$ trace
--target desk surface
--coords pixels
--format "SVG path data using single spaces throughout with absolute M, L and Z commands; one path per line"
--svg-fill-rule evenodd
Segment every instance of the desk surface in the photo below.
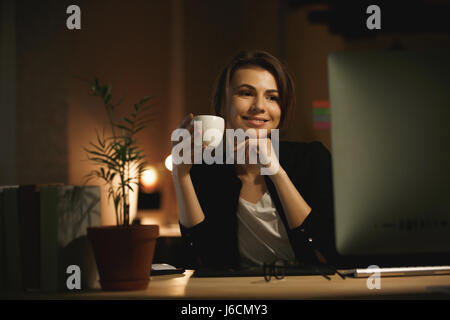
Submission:
M 187 270 L 184 274 L 172 275 L 152 276 L 148 289 L 141 291 L 117 292 L 103 292 L 100 288 L 90 291 L 62 293 L 58 295 L 49 295 L 35 294 L 37 298 L 80 299 L 389 299 L 393 298 L 450 299 L 450 275 L 432 276 L 397 277 L 381 277 L 381 288 L 369 290 L 366 284 L 368 279 L 362 278 L 349 278 L 343 279 L 336 275 L 329 280 L 321 276 L 290 276 L 280 280 L 272 280 L 268 283 L 261 277 L 192 278 L 193 270 Z

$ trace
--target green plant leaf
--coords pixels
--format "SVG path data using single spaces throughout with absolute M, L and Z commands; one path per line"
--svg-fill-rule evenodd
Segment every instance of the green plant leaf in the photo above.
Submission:
M 148 101 L 154 97 L 151 96 L 146 96 L 142 98 L 139 102 L 140 105 L 142 105 L 146 103 Z
M 87 152 L 93 155 L 94 155 L 98 156 L 96 157 L 91 159 L 98 159 L 96 158 L 99 157 L 103 160 L 114 162 L 115 159 L 109 155 L 102 152 L 92 151 L 94 150 L 85 149 Z
M 141 131 L 146 128 L 148 127 L 145 125 L 143 125 L 138 127 L 133 131 L 136 133 Z
M 125 117 L 123 117 L 122 120 L 132 125 L 135 123 L 131 120 Z
M 122 125 L 118 124 L 117 123 L 116 127 L 124 130 L 130 132 L 132 131 L 132 129 Z

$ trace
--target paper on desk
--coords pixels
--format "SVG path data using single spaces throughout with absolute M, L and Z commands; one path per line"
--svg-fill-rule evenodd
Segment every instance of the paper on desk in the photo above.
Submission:
M 165 263 L 161 264 L 152 264 L 152 270 L 174 270 L 177 269 L 173 266 L 168 264 L 164 264 Z

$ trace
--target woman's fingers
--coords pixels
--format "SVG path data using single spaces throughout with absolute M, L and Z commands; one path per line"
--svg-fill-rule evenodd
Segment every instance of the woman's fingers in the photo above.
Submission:
M 247 144 L 248 139 L 246 139 L 246 140 L 238 144 L 237 145 L 235 141 L 235 145 L 234 150 L 236 152 L 241 149 L 245 147 Z
M 236 145 L 234 149 L 235 155 L 237 155 L 236 159 L 238 163 L 238 164 L 242 164 L 247 163 L 255 164 L 257 163 L 252 163 L 257 159 L 252 159 L 252 161 L 250 161 L 250 149 L 254 150 L 253 151 L 253 155 L 257 157 L 258 153 L 257 141 L 253 139 L 246 139 L 246 140 Z M 244 151 L 242 154 L 242 150 Z
M 239 163 L 245 159 L 245 163 L 250 164 L 258 164 L 266 166 L 272 162 L 273 152 L 270 139 L 256 139 L 250 138 L 236 145 L 234 148 L 235 156 L 237 153 L 237 159 Z M 242 153 L 241 149 L 245 149 L 244 153 Z M 242 154 L 245 158 L 242 160 Z
M 180 123 L 178 127 L 179 128 L 187 128 L 191 122 L 193 118 L 194 117 L 192 113 L 189 113 Z
M 193 127 L 192 123 L 193 115 L 192 113 L 189 113 L 179 124 L 177 128 L 178 129 L 187 129 L 192 137 L 193 135 Z M 172 142 L 172 147 L 173 147 L 180 143 L 182 141 L 178 141 L 176 142 Z
M 251 148 L 249 147 L 256 148 L 257 151 L 258 149 L 258 139 L 248 138 L 250 139 L 244 139 L 246 140 L 242 142 L 236 145 L 235 144 L 234 150 L 237 151 L 245 147 L 247 149 Z

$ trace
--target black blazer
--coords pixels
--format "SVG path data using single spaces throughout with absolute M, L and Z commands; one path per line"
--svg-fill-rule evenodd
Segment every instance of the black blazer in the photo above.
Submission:
M 330 152 L 319 142 L 302 143 L 298 142 L 280 141 L 279 148 L 279 160 L 282 167 L 312 210 L 300 227 L 289 229 L 283 208 L 274 185 L 268 176 L 264 176 L 268 191 L 286 228 L 291 245 L 298 260 L 305 264 L 319 264 L 318 256 L 323 255 L 328 263 L 332 263 L 335 257 L 333 211 L 332 167 Z M 242 184 L 236 174 L 234 164 L 217 164 L 209 165 L 203 164 L 193 164 L 190 174 L 193 185 L 205 217 L 204 221 L 190 228 L 186 228 L 180 223 L 181 234 L 189 256 L 193 258 L 188 267 L 211 267 L 215 268 L 238 267 L 239 259 L 237 232 L 237 211 L 240 192 Z

